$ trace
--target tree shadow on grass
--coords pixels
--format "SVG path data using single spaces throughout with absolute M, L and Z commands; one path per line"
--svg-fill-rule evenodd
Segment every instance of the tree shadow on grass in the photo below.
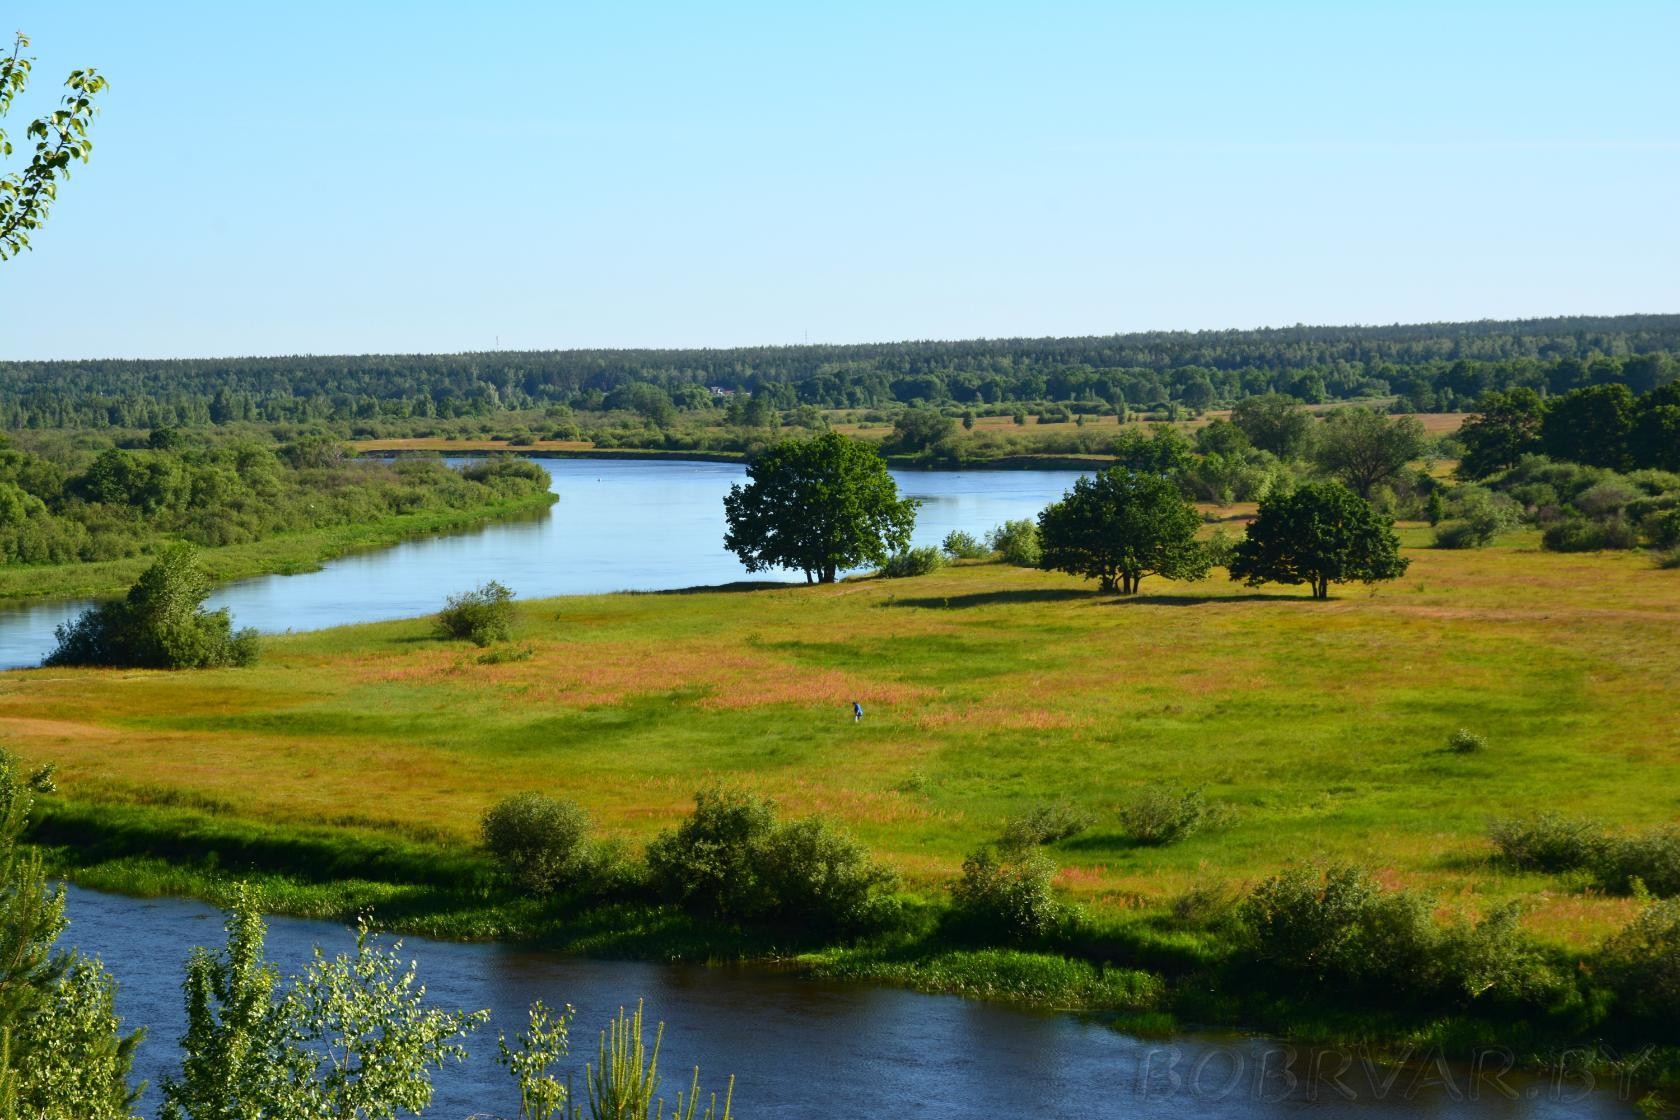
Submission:
M 1088 600 L 1099 598 L 1104 593 L 1086 589 L 1021 589 L 1015 590 L 987 592 L 943 597 L 895 598 L 880 604 L 888 607 L 938 609 L 966 609 L 986 606 Z
M 1187 606 L 1229 604 L 1233 605 L 1260 602 L 1290 602 L 1307 603 L 1314 602 L 1310 595 L 1259 591 L 1231 595 L 1141 594 L 1114 597 L 1113 601 L 1115 605 Z
M 638 596 L 643 595 L 660 596 L 724 593 L 742 593 L 780 589 L 789 589 L 808 586 L 805 582 L 781 581 L 736 581 L 728 583 L 713 585 L 698 585 L 680 588 L 647 590 L 623 590 L 615 594 Z

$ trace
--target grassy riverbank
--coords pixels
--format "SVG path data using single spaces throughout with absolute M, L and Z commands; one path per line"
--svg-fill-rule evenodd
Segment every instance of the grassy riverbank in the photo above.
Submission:
M 557 499 L 553 493 L 543 493 L 488 503 L 475 508 L 438 510 L 392 516 L 374 522 L 332 526 L 316 530 L 286 534 L 254 542 L 199 550 L 203 570 L 216 583 L 270 574 L 292 574 L 315 570 L 327 561 L 357 552 L 385 548 L 417 537 L 466 531 L 499 521 L 539 515 Z M 28 566 L 0 565 L 0 602 L 24 602 L 33 600 L 107 597 L 122 594 L 155 558 L 148 555 L 99 562 Z
M 259 667 L 208 672 L 24 671 L 0 676 L 0 731 L 29 762 L 56 761 L 62 790 L 40 833 L 60 869 L 89 887 L 212 896 L 230 875 L 258 877 L 279 910 L 336 918 L 368 905 L 396 927 L 448 937 L 528 939 L 587 952 L 694 959 L 795 954 L 824 973 L 1045 1003 L 1288 1029 L 1400 1036 L 1472 1031 L 1457 1019 L 1388 1013 L 1354 1020 L 1302 1005 L 1158 995 L 1175 978 L 1216 974 L 1231 950 L 1219 930 L 1179 919 L 1187 895 L 1233 896 L 1294 861 L 1365 863 L 1388 885 L 1430 892 L 1443 910 L 1485 914 L 1507 899 L 1524 901 L 1523 927 L 1566 975 L 1640 906 L 1573 876 L 1510 872 L 1493 859 L 1487 820 L 1551 810 L 1636 830 L 1676 818 L 1679 579 L 1636 554 L 1547 554 L 1521 533 L 1486 551 L 1412 549 L 1406 579 L 1315 603 L 1293 589 L 1252 591 L 1218 578 L 1190 586 L 1154 581 L 1128 602 L 1062 576 L 992 564 L 964 565 L 917 579 L 764 590 L 581 597 L 519 603 L 514 645 L 529 657 L 487 664 L 475 648 L 437 642 L 422 619 L 267 639 Z M 906 918 L 886 939 L 844 951 L 703 927 L 635 893 L 543 905 L 506 895 L 473 845 L 478 814 L 505 795 L 530 788 L 575 799 L 632 852 L 687 811 L 695 789 L 718 780 L 775 796 L 789 813 L 828 812 L 902 875 Z M 963 856 L 1013 817 L 1051 800 L 1087 809 L 1097 825 L 1050 848 L 1060 892 L 1084 908 L 1082 931 L 1052 956 L 963 947 L 939 936 L 936 921 Z M 1117 809 L 1154 783 L 1201 791 L 1225 810 L 1222 823 L 1169 847 L 1137 847 L 1118 824 Z M 1460 726 L 1487 736 L 1486 751 L 1454 754 L 1446 737 Z M 1568 1024 L 1522 1024 L 1539 1036 Z

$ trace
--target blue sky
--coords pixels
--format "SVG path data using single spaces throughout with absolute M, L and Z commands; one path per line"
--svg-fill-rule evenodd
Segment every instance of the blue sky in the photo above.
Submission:
M 6 122 L 16 139 L 72 66 L 95 64 L 111 78 L 90 166 L 78 168 L 32 252 L 0 266 L 0 358 L 164 356 L 801 343 L 1661 311 L 1680 311 L 1680 3 L 1372 4 L 779 3 L 161 4 L 36 2 L 4 5 L 5 19 L 34 38 L 36 81 Z

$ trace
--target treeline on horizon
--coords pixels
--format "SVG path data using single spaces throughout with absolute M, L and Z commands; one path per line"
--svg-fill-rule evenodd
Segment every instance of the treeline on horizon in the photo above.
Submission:
M 1149 409 L 1174 403 L 1199 410 L 1266 393 L 1283 393 L 1307 403 L 1395 396 L 1408 411 L 1467 411 L 1487 391 L 1526 387 L 1550 396 L 1593 385 L 1620 384 L 1644 394 L 1680 373 L 1680 314 L 1404 325 L 1144 333 L 1084 338 L 971 340 L 673 350 L 583 350 L 422 355 L 295 356 L 211 359 L 0 362 L 0 424 L 7 428 L 145 428 L 249 422 L 275 423 L 487 416 L 508 410 L 611 408 L 610 394 L 632 384 L 659 385 L 684 412 L 712 409 L 712 387 L 753 396 L 774 407 L 871 408 L 895 405 L 965 406 L 1051 401 Z

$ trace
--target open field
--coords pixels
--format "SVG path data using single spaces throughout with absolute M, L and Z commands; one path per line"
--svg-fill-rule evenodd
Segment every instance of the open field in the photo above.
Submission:
M 1158 912 L 1191 884 L 1253 881 L 1296 859 L 1354 859 L 1473 911 L 1516 894 L 1532 899 L 1527 925 L 1554 946 L 1583 948 L 1628 919 L 1636 904 L 1489 866 L 1488 816 L 1553 810 L 1634 828 L 1680 815 L 1680 656 L 1680 576 L 1636 554 L 1543 555 L 1523 533 L 1483 552 L 1411 548 L 1412 571 L 1397 584 L 1341 588 L 1329 603 L 1313 604 L 1302 589 L 1246 589 L 1220 577 L 1191 586 L 1150 579 L 1132 602 L 1103 595 L 1073 578 L 992 564 L 966 565 L 910 581 L 859 580 L 826 587 L 570 598 L 522 603 L 515 641 L 533 649 L 530 660 L 481 665 L 476 648 L 432 640 L 425 619 L 267 639 L 256 669 L 177 673 L 43 670 L 0 675 L 0 735 L 30 762 L 56 761 L 63 793 L 74 802 L 209 805 L 226 815 L 283 826 L 327 825 L 471 842 L 480 811 L 505 794 L 535 788 L 582 801 L 607 832 L 637 844 L 678 819 L 700 785 L 736 781 L 777 797 L 789 811 L 832 813 L 930 897 L 1007 816 L 1061 798 L 1097 813 L 1097 827 L 1052 849 L 1063 890 L 1117 922 Z M 1230 824 L 1161 850 L 1131 847 L 1115 823 L 1114 809 L 1152 781 L 1200 789 L 1236 811 Z M 1491 747 L 1477 756 L 1447 753 L 1444 739 L 1458 726 L 1486 733 Z

